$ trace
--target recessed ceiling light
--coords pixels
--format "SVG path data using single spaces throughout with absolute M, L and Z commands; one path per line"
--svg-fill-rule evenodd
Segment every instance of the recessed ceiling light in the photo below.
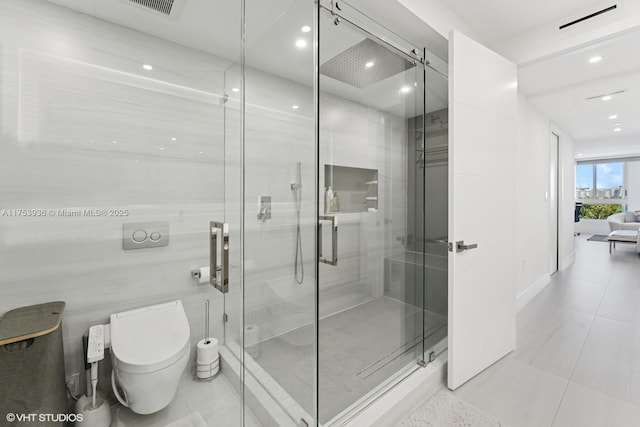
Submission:
M 597 55 L 592 57 L 589 60 L 589 62 L 593 64 L 594 63 L 600 62 L 603 59 L 602 56 Z
M 307 41 L 303 39 L 297 39 L 295 43 L 298 48 L 303 48 L 307 46 Z
M 619 127 L 622 126 L 623 123 L 622 122 L 618 122 L 613 124 L 615 127 Z
M 234 92 L 239 92 L 239 88 L 235 88 L 235 87 L 231 89 L 233 93 Z
M 201 155 L 204 153 L 201 151 L 200 151 L 197 153 Z
M 606 95 L 601 98 L 603 102 L 604 101 L 608 101 L 612 99 L 612 96 L 610 95 Z
M 303 32 L 306 33 L 311 31 L 311 27 L 306 25 L 301 28 L 302 33 Z
M 619 127 L 615 128 L 612 130 L 615 132 L 620 132 L 622 129 Z
M 165 148 L 160 146 L 158 146 L 156 147 L 160 150 L 165 150 Z
M 113 140 L 112 142 L 113 144 L 117 144 L 119 142 L 117 140 Z
M 292 108 L 293 109 L 297 109 L 300 107 L 297 105 L 292 105 L 291 109 Z
M 143 67 L 144 69 L 149 71 L 153 69 L 153 66 L 148 64 L 144 64 Z
M 618 118 L 618 115 L 610 115 L 609 118 L 610 120 L 614 120 Z
M 582 156 L 583 154 L 582 153 L 578 153 L 578 156 Z
M 401 93 L 407 94 L 405 93 L 407 93 L 412 89 L 408 86 L 404 86 L 400 89 Z
M 365 64 L 365 68 L 370 68 L 374 66 L 374 62 L 370 61 L 366 63 Z
M 176 141 L 178 139 L 176 137 L 172 137 L 171 139 L 172 141 Z

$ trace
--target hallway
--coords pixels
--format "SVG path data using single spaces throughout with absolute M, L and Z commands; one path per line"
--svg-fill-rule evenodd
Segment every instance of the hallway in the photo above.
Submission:
M 512 427 L 577 426 L 583 427 L 624 426 L 637 426 L 640 422 L 640 259 L 637 255 L 635 245 L 618 245 L 613 254 L 609 256 L 607 243 L 587 241 L 588 235 L 575 237 L 576 260 L 568 269 L 553 276 L 551 284 L 517 315 L 517 350 L 501 360 L 456 391 L 455 395 Z

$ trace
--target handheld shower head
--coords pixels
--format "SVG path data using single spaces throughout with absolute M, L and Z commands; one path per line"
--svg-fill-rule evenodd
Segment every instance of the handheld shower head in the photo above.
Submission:
M 297 190 L 302 188 L 301 177 L 301 162 L 297 162 L 296 165 L 296 169 L 294 181 L 292 182 L 290 186 L 291 190 Z

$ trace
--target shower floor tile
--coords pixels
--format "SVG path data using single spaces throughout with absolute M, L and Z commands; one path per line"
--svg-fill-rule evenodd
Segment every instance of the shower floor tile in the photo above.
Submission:
M 417 308 L 387 297 L 381 297 L 321 319 L 319 328 L 320 346 L 319 356 L 320 422 L 324 424 L 357 401 L 398 371 L 418 358 L 421 351 L 422 321 L 421 311 Z M 269 375 L 309 413 L 313 413 L 313 325 L 310 324 L 262 342 L 259 356 L 256 360 Z M 424 324 L 429 346 L 433 345 L 446 336 L 446 318 L 430 312 L 425 312 Z

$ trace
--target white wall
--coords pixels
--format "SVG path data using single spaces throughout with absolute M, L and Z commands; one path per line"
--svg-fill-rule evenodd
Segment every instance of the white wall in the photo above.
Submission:
M 560 136 L 560 151 L 559 155 L 560 159 L 559 165 L 560 171 L 560 198 L 559 202 L 560 210 L 560 222 L 559 226 L 560 244 L 560 259 L 559 270 L 564 270 L 573 262 L 575 254 L 574 243 L 574 234 L 575 188 L 575 163 L 573 155 L 575 142 L 561 129 L 551 122 L 551 131 Z
M 628 137 L 624 138 L 604 139 L 598 139 L 583 141 L 577 141 L 575 144 L 575 160 L 601 159 L 627 157 L 633 157 L 640 156 L 640 142 L 635 137 Z
M 517 185 L 516 225 L 517 229 L 517 294 L 524 292 L 532 283 L 549 274 L 549 251 L 550 245 L 549 202 L 545 197 L 545 192 L 549 192 L 549 140 L 551 136 L 548 119 L 532 107 L 525 95 L 520 92 L 518 96 Z
M 450 31 L 457 30 L 471 37 L 480 42 L 482 42 L 481 38 L 462 20 L 452 10 L 447 7 L 446 2 L 439 0 L 397 0 L 399 2 L 434 29 L 446 39 L 448 39 Z
M 544 194 L 550 190 L 549 142 L 553 131 L 560 136 L 559 155 L 560 190 L 559 195 L 560 222 L 559 227 L 559 270 L 565 269 L 573 258 L 573 188 L 574 173 L 573 162 L 573 141 L 540 112 L 536 110 L 525 95 L 519 91 L 518 100 L 517 173 L 517 185 L 518 191 L 516 211 L 517 219 L 517 276 L 516 288 L 520 307 L 536 294 L 549 281 L 551 245 L 550 204 Z
M 2 216 L 0 222 L 0 313 L 17 307 L 55 300 L 67 301 L 63 330 L 67 374 L 81 371 L 81 337 L 90 325 L 107 321 L 111 313 L 174 299 L 182 299 L 190 322 L 193 343 L 203 336 L 203 300 L 212 300 L 212 319 L 221 319 L 223 296 L 208 285 L 198 285 L 190 276 L 191 269 L 208 264 L 208 221 L 224 217 L 223 158 L 217 153 L 224 153 L 224 109 L 220 101 L 227 61 L 58 7 L 45 1 L 4 2 L 0 22 L 0 94 L 2 98 L 2 133 L 0 137 L 0 209 L 126 208 L 130 215 L 123 217 L 54 217 Z M 168 247 L 128 251 L 122 249 L 122 223 L 168 220 L 171 229 Z M 215 321 L 213 335 L 223 337 L 221 322 Z M 153 63 L 153 73 L 142 70 L 142 63 Z

